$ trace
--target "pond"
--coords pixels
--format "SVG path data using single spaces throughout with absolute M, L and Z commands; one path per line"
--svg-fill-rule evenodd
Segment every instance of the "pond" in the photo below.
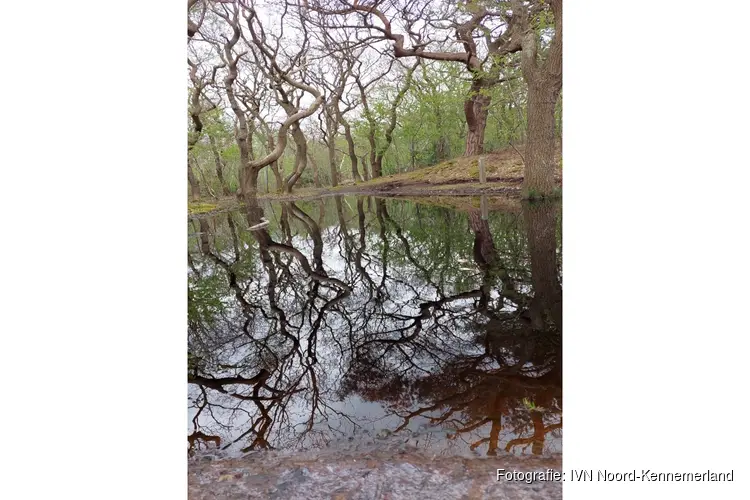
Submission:
M 556 455 L 562 452 L 562 243 L 560 202 L 524 204 L 485 198 L 435 198 L 430 204 L 401 199 L 336 196 L 309 201 L 256 204 L 233 211 L 188 220 L 188 434 L 194 450 L 218 445 L 229 454 L 268 449 L 295 451 L 326 449 L 416 449 L 438 455 L 477 456 L 504 454 Z

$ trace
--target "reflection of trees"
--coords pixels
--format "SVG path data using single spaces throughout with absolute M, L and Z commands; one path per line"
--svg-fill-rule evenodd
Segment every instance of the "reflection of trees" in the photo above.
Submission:
M 207 331 L 205 325 L 192 327 L 190 349 L 198 348 L 202 354 L 199 359 L 205 360 L 218 352 L 230 358 L 237 358 L 232 363 L 194 364 L 187 381 L 201 389 L 196 404 L 198 411 L 193 421 L 196 428 L 200 413 L 213 405 L 226 409 L 229 404 L 234 412 L 244 412 L 250 421 L 248 429 L 240 438 L 253 437 L 248 449 L 269 447 L 269 436 L 273 423 L 287 420 L 284 411 L 293 395 L 303 391 L 309 392 L 314 400 L 318 397 L 317 374 L 312 368 L 316 361 L 316 345 L 317 335 L 327 311 L 349 293 L 349 287 L 338 279 L 327 275 L 322 265 L 320 232 L 316 223 L 293 204 L 288 204 L 282 212 L 282 220 L 291 216 L 301 220 L 315 236 L 314 264 L 310 264 L 306 256 L 291 244 L 275 242 L 266 228 L 252 232 L 265 276 L 264 283 L 250 279 L 248 283 L 241 284 L 232 265 L 210 247 L 207 236 L 212 230 L 201 220 L 200 249 L 205 264 L 214 265 L 213 272 L 223 271 L 228 289 L 232 291 L 242 321 L 226 323 L 210 332 L 214 343 L 197 342 Z M 248 203 L 246 214 L 248 227 L 258 224 L 263 214 L 257 203 Z M 258 410 L 252 415 L 238 402 L 251 401 Z M 307 276 L 311 285 L 305 294 L 300 276 Z M 221 396 L 215 402 L 208 394 Z M 308 426 L 312 427 L 313 411 Z M 304 328 L 307 320 L 310 328 Z
M 560 334 L 558 325 L 530 320 L 540 315 L 535 312 L 557 296 L 555 214 L 552 206 L 525 206 L 523 218 L 535 217 L 526 228 L 530 256 L 532 289 L 528 287 L 528 273 L 517 273 L 518 267 L 525 264 L 522 256 L 498 252 L 488 220 L 482 220 L 478 211 L 469 213 L 469 226 L 473 234 L 473 258 L 480 275 L 474 288 L 451 294 L 444 293 L 445 287 L 432 285 L 418 289 L 411 285 L 412 300 L 409 305 L 419 312 L 410 316 L 391 314 L 388 321 L 376 321 L 376 327 L 365 326 L 362 330 L 368 333 L 357 343 L 360 350 L 344 386 L 344 391 L 358 392 L 371 400 L 388 401 L 404 419 L 399 429 L 406 428 L 416 416 L 426 416 L 432 424 L 449 425 L 455 429 L 454 437 L 488 425 L 489 436 L 472 443 L 472 449 L 488 442 L 488 454 L 495 454 L 503 421 L 519 434 L 530 428 L 535 429 L 533 451 L 539 451 L 540 422 L 555 418 L 561 395 Z M 413 270 L 424 272 L 402 231 L 383 207 L 381 212 L 391 225 Z M 427 404 L 412 408 L 410 403 L 414 394 Z M 537 282 L 547 285 L 545 293 L 536 293 Z M 561 424 L 542 425 L 541 429 L 553 430 Z M 509 443 L 508 448 L 527 442 L 520 439 Z M 550 271 L 554 271 L 551 279 L 536 274 Z M 521 230 L 520 225 L 506 227 L 508 232 Z M 551 222 L 551 232 L 538 222 Z M 399 288 L 394 284 L 383 288 L 390 291 Z M 382 275 L 385 282 L 389 279 L 387 268 Z M 378 317 L 376 310 L 369 318 Z M 376 328 L 388 324 L 391 328 Z
M 502 428 L 517 436 L 506 443 L 505 450 L 531 444 L 533 453 L 541 453 L 544 435 L 561 427 L 560 412 L 561 387 L 560 296 L 556 205 L 525 206 L 522 214 L 492 214 L 488 221 L 475 212 L 465 214 L 401 202 L 357 199 L 355 204 L 338 197 L 328 203 L 285 203 L 273 209 L 272 226 L 249 232 L 268 211 L 250 199 L 243 219 L 232 213 L 212 225 L 200 218 L 193 229 L 198 235 L 189 257 L 189 380 L 195 410 L 194 429 L 198 433 L 206 421 L 217 433 L 240 427 L 246 430 L 234 440 L 246 443 L 245 449 L 304 443 L 311 446 L 336 432 L 323 424 L 330 417 L 357 422 L 338 408 L 335 400 L 355 395 L 378 402 L 402 420 L 396 431 L 404 429 L 418 418 L 451 429 L 451 437 L 469 436 L 472 449 L 488 444 L 488 455 L 498 452 Z

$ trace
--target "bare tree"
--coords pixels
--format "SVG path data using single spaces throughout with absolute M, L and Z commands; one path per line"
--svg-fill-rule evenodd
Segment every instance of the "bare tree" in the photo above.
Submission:
M 254 72 L 251 79 L 238 79 L 237 83 L 242 92 L 236 95 L 245 110 L 249 113 L 261 132 L 261 141 L 265 147 L 266 154 L 270 154 L 276 147 L 276 132 L 269 123 L 270 117 L 273 113 L 272 106 L 272 87 L 268 85 L 266 80 L 260 72 Z M 268 165 L 273 173 L 277 191 L 282 192 L 284 183 L 278 166 L 281 157 Z
M 304 69 L 300 63 L 305 54 L 310 37 L 303 28 L 298 52 L 290 55 L 282 47 L 283 29 L 280 35 L 273 35 L 265 29 L 252 2 L 237 1 L 229 5 L 224 4 L 214 5 L 213 12 L 224 21 L 232 36 L 220 35 L 224 43 L 218 43 L 221 56 L 227 68 L 224 84 L 224 89 L 231 108 L 237 120 L 236 138 L 240 152 L 240 195 L 252 196 L 257 192 L 258 176 L 261 169 L 274 163 L 280 158 L 287 146 L 289 131 L 300 140 L 298 122 L 314 113 L 323 102 L 322 93 L 304 81 Z M 254 120 L 249 120 L 236 91 L 238 87 L 239 65 L 241 61 L 247 62 L 262 73 L 270 87 L 275 90 L 280 104 L 287 112 L 287 116 L 278 129 L 274 148 L 263 157 L 255 159 L 251 155 L 254 126 Z M 313 102 L 305 108 L 300 106 L 301 97 L 295 102 L 287 97 L 294 92 L 304 92 L 314 97 Z M 297 163 L 294 172 L 284 181 L 290 188 L 298 180 L 306 163 L 306 155 L 304 160 Z M 286 8 L 281 15 L 284 22 L 288 12 Z M 242 39 L 244 46 L 238 45 Z
M 213 67 L 210 74 L 210 80 L 205 73 L 199 75 L 199 65 L 188 58 L 188 65 L 190 69 L 189 75 L 192 87 L 190 90 L 190 98 L 188 111 L 191 121 L 191 129 L 188 135 L 188 155 L 202 136 L 204 124 L 201 118 L 202 114 L 215 108 L 216 104 L 205 98 L 204 91 L 206 87 L 215 81 L 216 73 L 221 67 L 221 65 Z M 200 184 L 192 169 L 190 160 L 188 160 L 188 178 L 191 194 L 191 198 L 194 202 L 200 198 Z
M 335 146 L 333 142 L 327 140 L 330 136 L 333 140 L 339 124 L 343 126 L 345 139 L 347 144 L 347 152 L 350 162 L 353 182 L 359 182 L 363 180 L 358 168 L 358 158 L 351 125 L 346 115 L 360 105 L 359 101 L 350 94 L 353 89 L 349 84 L 354 66 L 357 62 L 361 52 L 354 53 L 346 43 L 338 43 L 327 32 L 323 32 L 323 38 L 322 42 L 326 51 L 326 59 L 333 59 L 333 64 L 320 68 L 318 78 L 321 86 L 325 87 L 329 96 L 324 119 L 326 126 L 323 130 L 329 150 L 332 172 L 336 171 L 334 156 L 335 156 Z M 334 79 L 328 78 L 331 65 L 333 67 Z
M 336 110 L 337 106 L 335 94 L 322 109 L 320 116 L 322 122 L 320 128 L 322 135 L 323 141 L 327 148 L 331 181 L 331 185 L 335 187 L 339 184 L 339 177 L 336 146 L 335 141 L 338 134 L 339 116 Z
M 397 124 L 397 115 L 399 107 L 411 85 L 414 71 L 421 61 L 416 57 L 413 65 L 407 68 L 403 84 L 397 91 L 397 93 L 392 102 L 389 111 L 388 119 L 384 134 L 384 142 L 377 147 L 374 157 L 371 155 L 372 160 L 371 165 L 373 178 L 382 176 L 382 165 L 383 159 L 393 140 L 393 133 Z M 373 121 L 370 119 L 371 131 L 371 135 L 373 135 Z
M 188 37 L 191 38 L 198 32 L 205 16 L 206 10 L 206 2 L 199 0 L 188 0 L 187 8 L 188 12 L 188 16 L 187 20 L 188 26 Z M 191 12 L 198 3 L 200 3 L 200 12 L 196 20 L 191 19 Z M 194 10 L 198 10 L 197 8 Z
M 411 67 L 403 68 L 405 72 L 399 76 L 400 85 L 396 84 L 396 93 L 393 97 L 386 118 L 385 128 L 382 132 L 384 137 L 382 141 L 378 141 L 377 137 L 380 126 L 376 117 L 369 103 L 368 95 L 377 84 L 382 84 L 384 89 L 392 86 L 384 83 L 385 77 L 390 74 L 395 62 L 391 59 L 389 64 L 367 80 L 362 67 L 364 62 L 360 59 L 351 72 L 352 77 L 359 92 L 360 102 L 368 128 L 369 156 L 372 178 L 382 177 L 382 167 L 383 159 L 393 141 L 393 133 L 396 127 L 399 107 L 411 86 L 414 71 L 419 64 L 420 60 L 416 57 Z
M 374 40 L 387 40 L 393 42 L 393 54 L 396 58 L 413 57 L 464 64 L 471 77 L 471 85 L 464 107 L 468 131 L 466 139 L 465 156 L 480 154 L 484 151 L 484 136 L 487 120 L 488 109 L 491 99 L 487 91 L 507 79 L 504 70 L 507 55 L 521 50 L 521 34 L 516 17 L 501 7 L 494 11 L 477 2 L 469 2 L 465 5 L 448 2 L 436 4 L 427 0 L 407 0 L 401 5 L 383 0 L 377 0 L 365 5 L 355 0 L 311 1 L 304 0 L 310 9 L 322 15 L 324 26 L 347 28 L 352 27 L 369 31 Z M 393 24 L 394 18 L 405 28 L 406 35 L 394 31 Z M 327 22 L 332 16 L 344 16 L 340 24 Z M 412 47 L 406 46 L 407 36 Z M 463 50 L 448 50 L 455 46 Z M 349 24 L 351 18 L 355 24 Z

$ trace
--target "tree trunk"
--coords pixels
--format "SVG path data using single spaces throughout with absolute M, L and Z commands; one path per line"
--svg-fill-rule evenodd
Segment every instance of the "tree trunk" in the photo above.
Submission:
M 257 174 L 248 165 L 251 157 L 252 137 L 245 114 L 240 105 L 234 90 L 234 84 L 238 75 L 237 65 L 239 60 L 232 52 L 233 48 L 240 39 L 240 31 L 237 25 L 233 25 L 233 37 L 224 43 L 224 60 L 227 65 L 227 73 L 224 79 L 224 88 L 231 108 L 237 120 L 235 127 L 235 138 L 240 152 L 239 175 L 239 190 L 238 195 L 243 197 L 249 195 L 248 189 L 252 186 L 253 190 L 257 185 L 255 178 Z M 237 21 L 237 11 L 235 11 L 235 21 Z
M 539 61 L 537 36 L 531 29 L 525 33 L 522 41 L 521 66 L 523 77 L 528 86 L 527 99 L 527 131 L 523 193 L 528 198 L 543 198 L 554 194 L 555 186 L 555 111 L 556 103 L 562 87 L 562 0 L 550 0 L 549 4 L 554 16 L 555 32 L 543 61 Z
M 489 95 L 482 94 L 483 85 L 481 80 L 474 80 L 471 87 L 470 96 L 464 103 L 464 109 L 468 131 L 467 129 L 466 146 L 464 156 L 478 155 L 484 153 L 484 138 L 488 114 L 488 110 L 491 100 Z
M 550 324 L 554 325 L 555 329 L 560 331 L 562 327 L 562 289 L 558 275 L 557 252 L 557 220 L 558 204 L 552 200 L 532 203 L 525 202 L 522 209 L 527 234 L 531 265 L 531 276 L 534 294 L 530 307 L 533 328 L 543 329 Z
M 282 175 L 278 166 L 278 160 L 271 163 L 269 167 L 274 176 L 275 186 L 276 192 L 282 192 L 283 184 L 284 184 Z
M 331 185 L 334 187 L 338 185 L 338 172 L 335 154 L 335 143 L 333 139 L 329 136 L 328 152 L 331 178 Z
M 259 170 L 256 169 L 249 166 L 244 166 L 240 172 L 240 194 L 243 198 L 247 198 L 249 196 L 255 196 L 257 191 Z
M 352 178 L 354 182 L 362 182 L 362 177 L 358 171 L 358 159 L 356 155 L 355 146 L 353 138 L 351 132 L 351 128 L 348 122 L 342 119 L 340 119 L 344 127 L 345 135 L 348 147 L 348 154 L 351 162 Z
M 282 192 L 283 184 L 283 179 L 280 171 L 278 167 L 278 160 L 273 162 L 269 166 L 274 176 L 275 183 L 277 192 Z M 270 131 L 267 136 L 268 150 L 269 153 L 275 149 L 275 142 L 273 134 Z
M 285 179 L 284 186 L 284 192 L 291 193 L 294 186 L 301 176 L 307 165 L 307 143 L 306 138 L 299 125 L 299 123 L 295 123 L 291 129 L 293 139 L 295 143 L 296 150 L 295 155 L 295 167 L 291 174 Z
M 372 176 L 373 178 L 377 178 L 382 176 L 382 157 L 380 156 L 376 156 L 371 166 L 372 170 Z
M 353 140 L 349 144 L 349 154 L 351 165 L 352 175 L 352 179 L 356 182 L 362 182 L 363 179 L 358 170 L 358 161 L 354 147 Z M 346 138 L 349 140 L 350 136 Z
M 321 186 L 319 176 L 319 168 L 315 160 L 313 155 L 308 151 L 308 159 L 312 165 L 313 173 L 313 180 L 315 188 L 320 188 Z
M 416 157 L 414 139 L 412 138 L 410 142 L 410 170 L 414 170 L 415 169 Z
M 338 126 L 337 121 L 333 115 L 333 112 L 329 109 L 326 115 L 326 141 L 328 149 L 328 155 L 331 178 L 331 184 L 333 187 L 337 186 L 339 181 L 338 172 L 336 161 L 335 141 L 335 137 Z
M 190 193 L 191 201 L 195 202 L 200 199 L 200 185 L 198 179 L 195 175 L 192 168 L 192 163 L 190 159 L 188 159 L 188 178 L 190 189 Z
M 449 158 L 450 153 L 449 148 L 449 144 L 447 138 L 443 135 L 441 135 L 437 143 L 436 148 L 436 162 L 438 163 Z
M 385 139 L 384 143 L 375 153 L 371 152 L 372 178 L 382 177 L 382 161 L 393 140 L 393 133 L 397 124 L 397 113 L 400 105 L 411 86 L 414 71 L 419 64 L 419 58 L 409 69 L 406 75 L 404 85 L 398 92 L 391 106 L 388 125 L 384 132 Z M 366 110 L 370 126 L 369 141 L 372 149 L 374 150 L 376 144 L 375 137 L 375 122 L 369 112 L 369 110 Z
M 220 156 L 215 140 L 210 134 L 209 139 L 211 148 L 215 163 L 216 169 L 217 178 L 219 179 L 223 194 L 226 196 L 231 195 L 231 193 L 223 175 L 224 163 Z
M 538 82 L 530 83 L 528 87 L 527 122 L 527 137 L 523 189 L 527 197 L 546 197 L 552 195 L 555 189 L 555 170 L 556 166 L 555 151 L 555 108 L 560 89 L 550 84 L 545 78 Z
M 443 130 L 443 116 L 442 109 L 437 104 L 434 108 L 435 117 L 439 130 L 439 137 L 435 147 L 435 161 L 438 163 L 449 158 L 449 145 L 448 140 Z
M 203 185 L 213 199 L 218 199 L 218 197 L 215 193 L 211 187 L 209 182 L 208 181 L 204 172 L 197 163 L 197 159 L 196 161 L 196 166 L 203 182 Z
M 488 221 L 481 218 L 481 214 L 479 210 L 474 209 L 469 212 L 469 224 L 471 229 L 474 233 L 474 242 L 473 251 L 475 261 L 480 269 L 486 270 L 490 270 L 497 260 L 497 251 Z
M 363 155 L 361 158 L 362 171 L 364 179 L 364 181 L 369 181 L 370 177 L 366 162 L 366 156 Z

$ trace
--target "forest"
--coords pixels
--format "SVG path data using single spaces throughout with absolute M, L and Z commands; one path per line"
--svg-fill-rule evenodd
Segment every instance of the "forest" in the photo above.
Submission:
M 562 100 L 562 0 L 474 0 L 457 2 L 418 0 L 302 0 L 268 1 L 242 0 L 188 0 L 188 190 L 191 202 L 229 197 L 281 195 L 345 185 L 366 187 L 377 178 L 414 171 L 459 157 L 473 157 L 510 147 L 523 161 L 523 177 L 518 179 L 520 193 L 527 198 L 558 196 Z

